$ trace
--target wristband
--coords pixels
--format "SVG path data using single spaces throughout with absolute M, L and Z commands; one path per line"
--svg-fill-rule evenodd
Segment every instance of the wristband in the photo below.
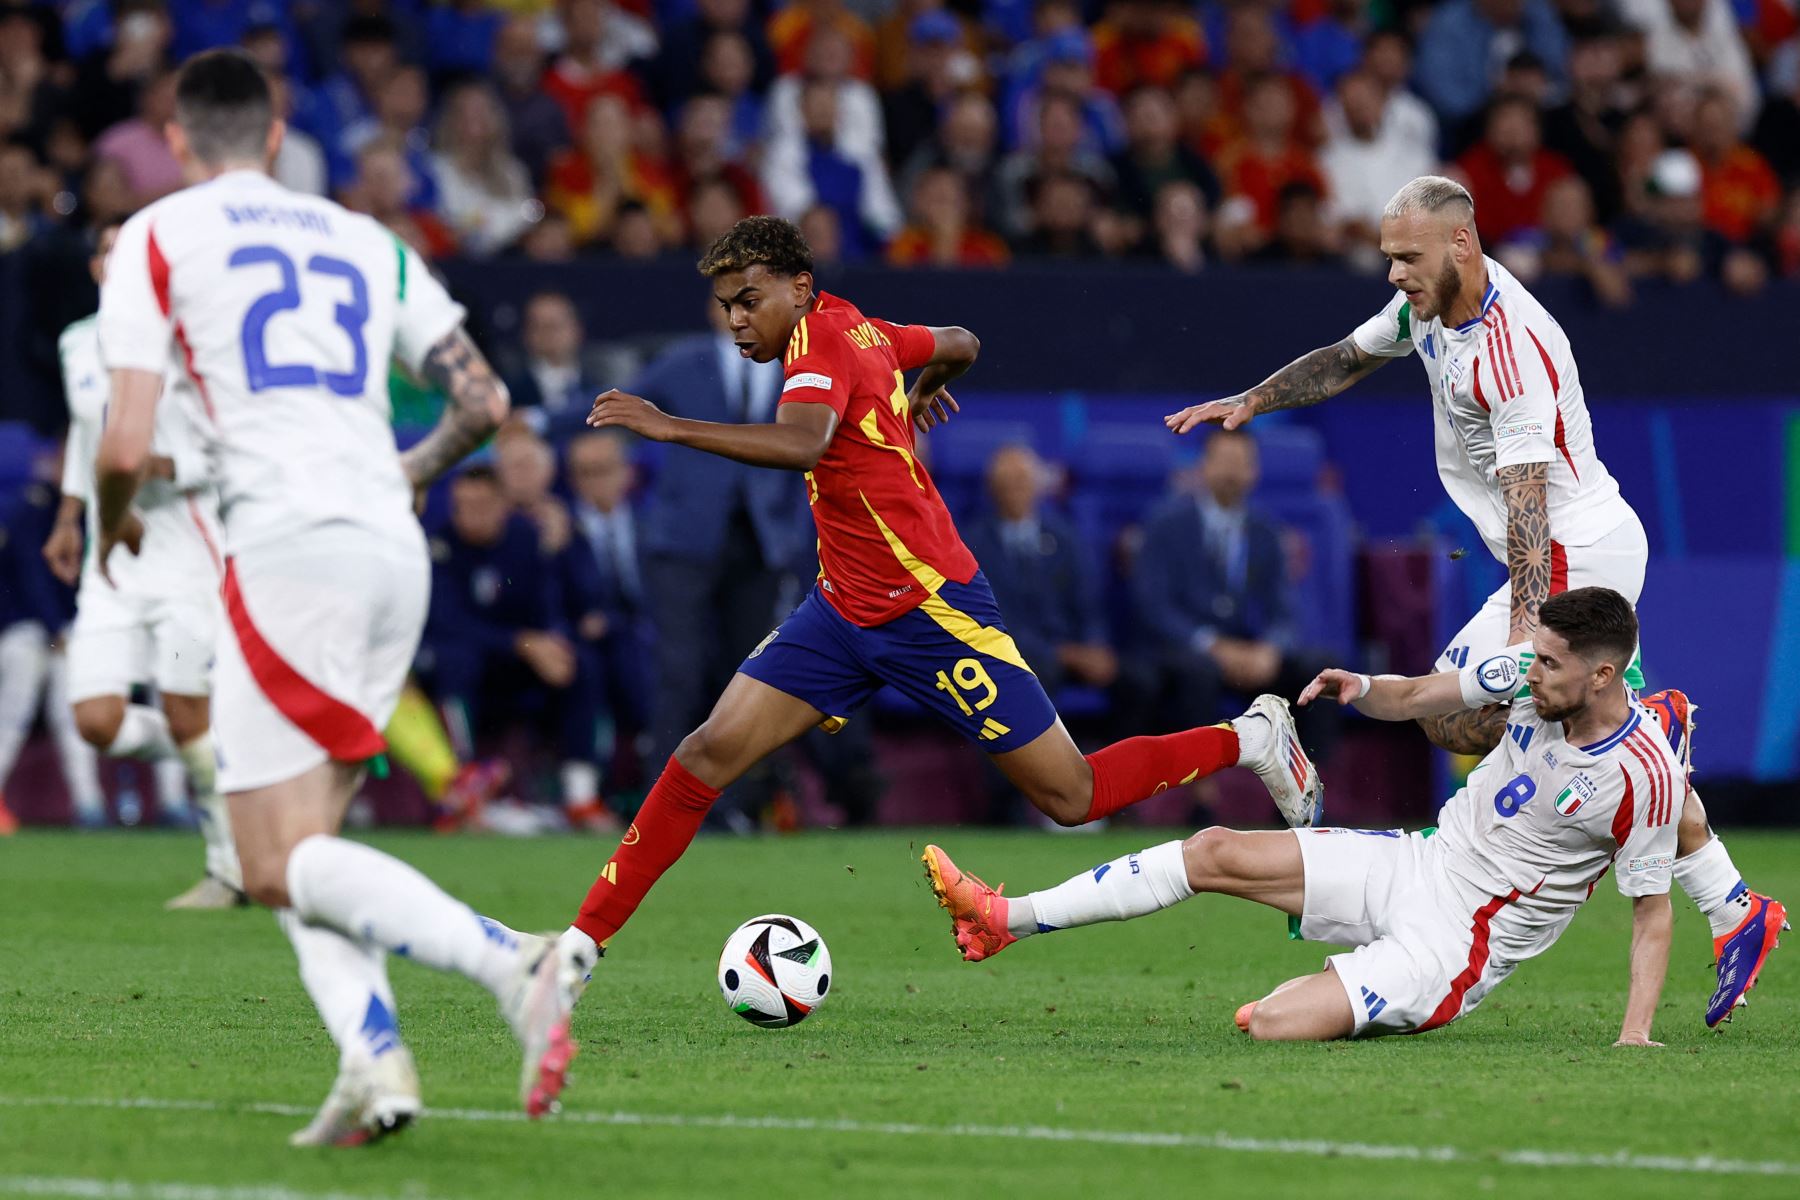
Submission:
M 1362 690 L 1356 697 L 1352 698 L 1352 703 L 1358 702 L 1362 699 L 1367 698 L 1372 688 L 1372 678 L 1367 674 L 1357 673 L 1356 677 L 1360 681 Z

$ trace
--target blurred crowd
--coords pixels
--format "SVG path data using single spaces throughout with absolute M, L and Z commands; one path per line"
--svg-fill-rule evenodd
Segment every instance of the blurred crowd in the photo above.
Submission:
M 1740 292 L 1800 271 L 1800 26 L 1792 0 L 1030 0 L 526 0 L 492 4 L 453 0 L 14 0 L 0 9 L 0 253 L 59 225 L 80 228 L 178 187 L 179 172 L 159 134 L 172 109 L 172 68 L 195 50 L 239 43 L 269 69 L 291 128 L 276 171 L 288 186 L 331 195 L 380 219 L 429 256 L 515 255 L 541 261 L 690 254 L 747 212 L 774 211 L 801 223 L 820 259 L 982 268 L 1014 260 L 1136 258 L 1194 272 L 1217 260 L 1381 267 L 1375 241 L 1381 204 L 1409 177 L 1442 169 L 1470 185 L 1487 246 L 1527 280 L 1545 273 L 1585 277 L 1602 303 L 1627 303 L 1635 280 L 1716 277 Z
M 470 793 L 498 793 L 512 774 L 517 794 L 558 802 L 568 825 L 613 830 L 619 805 L 705 716 L 741 662 L 797 602 L 818 571 L 803 479 L 586 427 L 595 352 L 568 297 L 545 291 L 525 305 L 520 353 L 501 359 L 516 408 L 497 438 L 435 491 L 424 515 L 433 564 L 430 615 L 401 724 L 386 731 L 394 753 L 452 825 Z M 957 503 L 959 526 L 990 581 L 1020 649 L 1085 742 L 1184 728 L 1229 717 L 1260 691 L 1297 692 L 1326 657 L 1303 644 L 1293 584 L 1305 561 L 1282 526 L 1252 500 L 1260 474 L 1257 441 L 1247 433 L 1213 433 L 1160 500 L 1103 530 L 1073 520 L 1068 475 L 1021 444 L 997 443 L 984 467 L 982 494 Z M 0 791 L 40 710 L 58 734 L 57 656 L 38 667 L 42 682 L 23 685 L 24 670 L 7 669 L 9 646 L 53 648 L 73 616 L 73 592 L 52 579 L 41 553 L 57 503 L 54 444 L 44 444 L 35 480 L 0 504 Z M 870 735 L 932 722 L 895 694 L 835 734 L 816 733 L 735 785 L 715 814 L 725 824 L 787 823 L 796 817 L 803 770 L 809 770 L 833 819 L 853 824 L 875 818 L 886 783 Z M 781 366 L 743 360 L 725 331 L 670 342 L 627 386 L 678 416 L 717 421 L 770 421 L 781 392 Z M 988 783 L 990 820 L 1022 820 L 1025 807 L 995 772 Z M 1327 755 L 1337 719 L 1327 706 L 1302 714 L 1308 746 Z M 100 811 L 93 784 L 76 815 Z M 73 793 L 81 774 L 64 763 Z

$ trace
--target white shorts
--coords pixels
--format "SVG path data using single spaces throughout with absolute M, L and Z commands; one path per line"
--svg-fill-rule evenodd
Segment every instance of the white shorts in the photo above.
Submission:
M 1577 587 L 1604 586 L 1619 592 L 1635 607 L 1643 586 L 1648 552 L 1646 534 L 1636 515 L 1589 547 L 1566 547 L 1552 540 L 1552 596 Z M 1450 642 L 1435 663 L 1434 672 L 1453 671 L 1510 646 L 1511 616 L 1511 580 L 1496 590 Z
M 1321 828 L 1293 830 L 1302 850 L 1305 896 L 1299 932 L 1306 939 L 1356 948 L 1327 960 L 1346 992 L 1356 1021 L 1353 1036 L 1419 1032 L 1441 1026 L 1471 1011 L 1527 955 L 1507 956 L 1507 944 L 1526 945 L 1509 936 L 1506 901 L 1471 889 L 1446 873 L 1428 838 L 1417 833 Z
M 210 671 L 220 622 L 219 604 L 212 579 L 201 580 L 190 596 L 142 597 L 119 592 L 98 579 L 80 591 L 77 613 L 68 637 L 67 654 L 71 703 L 103 696 L 126 696 L 136 684 L 153 684 L 160 693 L 203 697 L 211 693 Z
M 429 604 L 430 564 L 423 535 L 415 527 L 405 541 L 346 526 L 318 531 L 239 554 L 228 563 L 224 591 L 227 620 L 219 638 L 213 716 L 221 793 L 242 792 L 290 780 L 327 761 L 361 762 L 385 750 L 381 732 L 392 715 L 414 659 Z

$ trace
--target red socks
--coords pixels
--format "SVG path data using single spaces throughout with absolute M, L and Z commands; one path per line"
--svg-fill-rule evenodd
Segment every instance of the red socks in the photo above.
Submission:
M 1092 822 L 1174 786 L 1182 785 L 1237 763 L 1239 751 L 1238 736 L 1230 727 L 1209 726 L 1167 735 L 1134 737 L 1106 747 L 1085 757 L 1093 771 L 1093 799 L 1085 820 Z
M 593 938 L 601 948 L 626 923 L 654 883 L 683 854 L 697 832 L 707 811 L 720 795 L 720 791 L 705 785 L 671 756 L 615 852 L 591 888 L 572 924 Z

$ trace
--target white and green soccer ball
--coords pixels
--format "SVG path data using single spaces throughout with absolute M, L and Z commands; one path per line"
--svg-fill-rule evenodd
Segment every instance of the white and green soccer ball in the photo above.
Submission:
M 832 986 L 830 953 L 816 929 L 796 918 L 777 913 L 753 918 L 737 928 L 726 941 L 719 961 L 718 980 L 726 1004 L 743 1018 L 762 1028 L 784 1028 L 799 1023 L 822 1003 Z

